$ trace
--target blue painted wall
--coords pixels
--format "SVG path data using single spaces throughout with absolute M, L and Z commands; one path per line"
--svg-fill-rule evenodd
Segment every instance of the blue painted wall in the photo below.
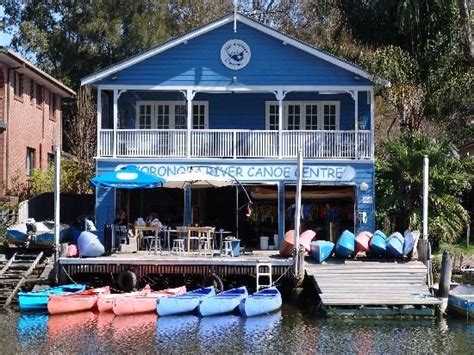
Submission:
M 209 128 L 214 129 L 265 129 L 265 101 L 276 101 L 274 94 L 253 93 L 243 94 L 219 94 L 197 93 L 194 100 L 199 101 L 208 101 L 209 109 Z M 140 100 L 147 101 L 181 101 L 185 102 L 183 94 L 176 92 L 129 91 L 122 94 L 119 100 L 119 117 L 121 121 L 120 128 L 135 128 L 136 102 Z M 322 95 L 312 92 L 292 92 L 285 97 L 285 101 L 340 101 L 341 130 L 354 130 L 354 101 L 349 93 L 343 94 Z M 367 92 L 360 92 L 358 101 L 359 119 L 365 129 L 370 129 L 370 106 L 367 102 Z
M 356 232 L 364 230 L 374 231 L 375 226 L 374 195 L 374 163 L 368 162 L 359 163 L 355 162 L 332 162 L 313 161 L 304 163 L 304 167 L 351 167 L 355 172 L 354 177 L 345 181 L 327 180 L 323 182 L 307 179 L 303 183 L 326 185 L 343 185 L 356 186 L 356 216 L 364 211 L 367 215 L 367 223 L 357 220 Z M 193 165 L 218 166 L 224 169 L 231 167 L 252 167 L 256 168 L 293 166 L 296 162 L 277 160 L 270 161 L 256 160 L 221 160 L 217 162 L 210 160 L 185 160 L 147 159 L 146 162 L 116 159 L 115 161 L 109 161 L 97 160 L 97 174 L 102 174 L 113 170 L 119 165 L 135 164 L 141 167 L 144 171 L 151 172 L 164 177 L 177 171 L 184 170 Z M 114 190 L 107 190 L 101 189 L 97 191 L 96 222 L 102 237 L 104 224 L 113 221 L 116 208 L 114 195 Z M 280 192 L 283 192 L 283 183 L 294 183 L 295 179 L 288 179 L 284 177 L 274 178 L 239 178 L 242 183 L 260 182 L 264 181 L 278 183 Z M 284 217 L 279 219 L 279 234 L 282 238 L 284 230 Z M 360 186 L 362 182 L 368 183 L 368 191 L 361 191 Z M 279 208 L 280 216 L 284 216 L 283 200 Z M 189 200 L 184 209 L 190 211 Z M 164 167 L 155 169 L 149 167 Z
M 371 85 L 370 81 L 362 78 L 356 79 L 355 74 L 309 54 L 290 45 L 284 45 L 281 41 L 243 24 L 239 23 L 237 33 L 233 33 L 233 24 L 230 23 L 154 56 L 112 75 L 117 79 L 105 78 L 99 82 L 105 84 L 158 85 L 228 85 L 232 83 L 232 78 L 237 77 L 236 84 L 249 85 Z M 223 44 L 230 39 L 243 39 L 251 48 L 251 60 L 245 68 L 236 71 L 225 68 L 220 59 L 220 51 Z

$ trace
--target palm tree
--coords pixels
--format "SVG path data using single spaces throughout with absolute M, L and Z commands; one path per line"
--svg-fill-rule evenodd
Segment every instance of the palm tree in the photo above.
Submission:
M 448 141 L 437 142 L 421 134 L 410 134 L 406 133 L 396 140 L 387 140 L 382 143 L 376 171 L 377 185 L 378 217 L 388 221 L 392 229 L 402 231 L 407 228 L 421 229 L 422 185 L 422 164 L 423 158 L 426 154 L 430 161 L 429 184 L 429 218 L 430 240 L 436 244 L 442 241 L 452 242 L 457 239 L 470 220 L 469 214 L 461 203 L 462 193 L 471 187 L 473 173 L 473 158 L 461 158 Z

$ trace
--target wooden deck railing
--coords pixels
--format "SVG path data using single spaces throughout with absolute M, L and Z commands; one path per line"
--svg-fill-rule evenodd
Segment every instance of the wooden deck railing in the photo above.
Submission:
M 303 151 L 304 157 L 311 159 L 373 159 L 372 131 L 283 131 L 280 139 L 279 131 L 273 130 L 229 130 L 221 129 L 195 130 L 191 131 L 189 154 L 187 147 L 188 138 L 186 130 L 142 129 L 119 129 L 115 131 L 111 129 L 102 129 L 99 134 L 98 145 L 98 157 L 144 157 L 201 158 L 295 158 L 300 147 Z

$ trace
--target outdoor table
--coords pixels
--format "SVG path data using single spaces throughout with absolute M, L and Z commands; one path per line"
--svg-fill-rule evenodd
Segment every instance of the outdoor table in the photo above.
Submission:
M 211 240 L 212 242 L 212 234 L 215 228 L 213 227 L 193 227 L 191 226 L 187 227 L 180 227 L 186 230 L 187 236 L 187 251 L 190 252 L 191 244 L 191 236 L 193 232 L 197 233 L 198 235 L 197 239 L 199 242 L 199 238 L 204 235 L 207 240 L 208 245 L 212 247 Z M 211 249 L 211 256 L 213 254 Z
M 138 240 L 139 236 L 143 237 L 143 233 L 149 231 L 154 233 L 155 241 L 154 248 L 154 252 L 155 256 L 157 253 L 158 237 L 159 237 L 160 227 L 156 226 L 139 225 L 135 225 L 134 228 L 134 233 Z

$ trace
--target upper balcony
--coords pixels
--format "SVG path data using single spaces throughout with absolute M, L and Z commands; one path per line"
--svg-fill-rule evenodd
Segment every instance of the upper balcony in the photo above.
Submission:
M 277 93 L 192 93 L 191 97 L 184 92 L 128 91 L 122 93 L 103 90 L 100 99 L 100 104 L 97 157 L 177 158 L 276 159 L 294 159 L 301 148 L 305 159 L 373 159 L 374 153 L 370 91 L 321 93 L 309 92 L 292 92 L 282 96 Z

